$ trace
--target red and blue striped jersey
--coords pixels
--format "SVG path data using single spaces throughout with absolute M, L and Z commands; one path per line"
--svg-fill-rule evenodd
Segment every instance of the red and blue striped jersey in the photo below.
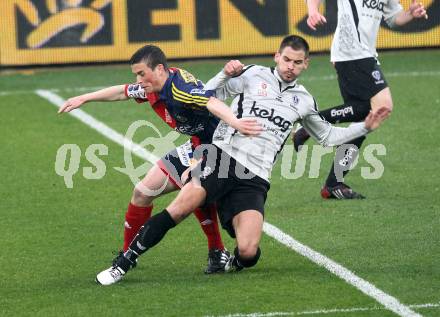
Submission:
M 211 90 L 205 90 L 203 83 L 188 72 L 182 69 L 174 68 L 170 68 L 169 76 L 162 89 L 159 93 L 145 93 L 144 89 L 138 84 L 126 85 L 125 90 L 126 97 L 133 98 L 138 102 L 149 102 L 153 109 L 170 127 L 183 134 L 199 137 L 201 143 L 211 143 L 213 133 L 218 124 L 219 119 L 210 113 L 207 108 L 207 103 L 210 97 L 215 95 L 215 91 Z

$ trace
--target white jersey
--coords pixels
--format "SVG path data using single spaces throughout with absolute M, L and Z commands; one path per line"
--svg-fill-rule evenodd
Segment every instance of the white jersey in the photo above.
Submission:
M 376 41 L 382 17 L 390 27 L 394 26 L 394 22 L 396 14 L 403 10 L 398 0 L 337 0 L 338 12 L 338 22 L 331 48 L 331 62 L 347 61 L 371 57 L 377 57 L 376 46 Z
M 256 65 L 249 65 L 240 76 L 230 79 L 220 72 L 206 84 L 205 89 L 216 89 L 216 97 L 223 100 L 229 97 L 234 97 L 231 106 L 234 113 L 238 118 L 251 117 L 256 118 L 263 127 L 263 131 L 257 136 L 252 137 L 244 136 L 221 120 L 214 133 L 213 143 L 255 174 L 268 181 L 276 159 L 288 139 L 294 123 L 299 120 L 312 137 L 325 146 L 342 144 L 368 133 L 363 122 L 353 124 L 347 128 L 334 127 L 319 115 L 315 101 L 311 94 L 302 86 L 295 82 L 289 83 L 283 82 L 275 69 Z

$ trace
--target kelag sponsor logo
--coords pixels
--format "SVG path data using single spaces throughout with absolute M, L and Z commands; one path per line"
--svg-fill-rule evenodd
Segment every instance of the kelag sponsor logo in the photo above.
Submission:
M 280 116 L 274 116 L 275 111 L 272 107 L 269 112 L 267 109 L 263 109 L 256 106 L 256 103 L 254 103 L 249 113 L 250 115 L 254 115 L 258 117 L 266 119 L 270 122 L 279 127 L 280 127 L 282 132 L 286 132 L 291 126 L 293 124 L 289 121 Z
M 376 0 L 363 0 L 362 2 L 362 6 L 370 9 L 374 9 L 379 11 L 384 12 L 384 3 L 380 1 Z

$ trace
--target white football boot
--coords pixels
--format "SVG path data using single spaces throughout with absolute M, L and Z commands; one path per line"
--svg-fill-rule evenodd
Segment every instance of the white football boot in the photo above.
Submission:
M 113 265 L 113 266 L 99 273 L 96 277 L 96 282 L 99 284 L 107 286 L 110 285 L 114 284 L 118 282 L 122 279 L 125 274 L 125 273 L 121 268 L 116 265 Z

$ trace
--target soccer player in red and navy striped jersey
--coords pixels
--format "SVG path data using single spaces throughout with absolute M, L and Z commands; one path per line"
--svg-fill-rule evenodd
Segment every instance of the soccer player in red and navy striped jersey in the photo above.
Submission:
M 136 76 L 136 84 L 113 86 L 71 98 L 60 108 L 59 113 L 68 112 L 92 101 L 113 101 L 133 99 L 140 103 L 148 101 L 154 110 L 170 127 L 183 134 L 191 136 L 191 140 L 167 153 L 150 169 L 145 177 L 135 187 L 125 217 L 124 246 L 122 250 L 126 251 L 129 245 L 145 222 L 150 218 L 152 212 L 154 199 L 164 194 L 180 189 L 185 180 L 181 180 L 192 161 L 192 152 L 197 145 L 211 143 L 213 133 L 220 120 L 207 110 L 207 100 L 214 95 L 214 91 L 205 90 L 202 82 L 198 80 L 190 73 L 182 69 L 168 67 L 165 55 L 158 46 L 146 45 L 137 51 L 132 57 L 130 61 L 132 71 Z M 208 240 L 208 246 L 209 250 L 208 263 L 205 273 L 215 273 L 223 270 L 229 254 L 224 247 L 219 230 L 215 205 L 210 205 L 194 211 Z M 150 192 L 160 190 L 160 192 L 153 195 Z M 235 116 L 231 118 L 236 121 Z

